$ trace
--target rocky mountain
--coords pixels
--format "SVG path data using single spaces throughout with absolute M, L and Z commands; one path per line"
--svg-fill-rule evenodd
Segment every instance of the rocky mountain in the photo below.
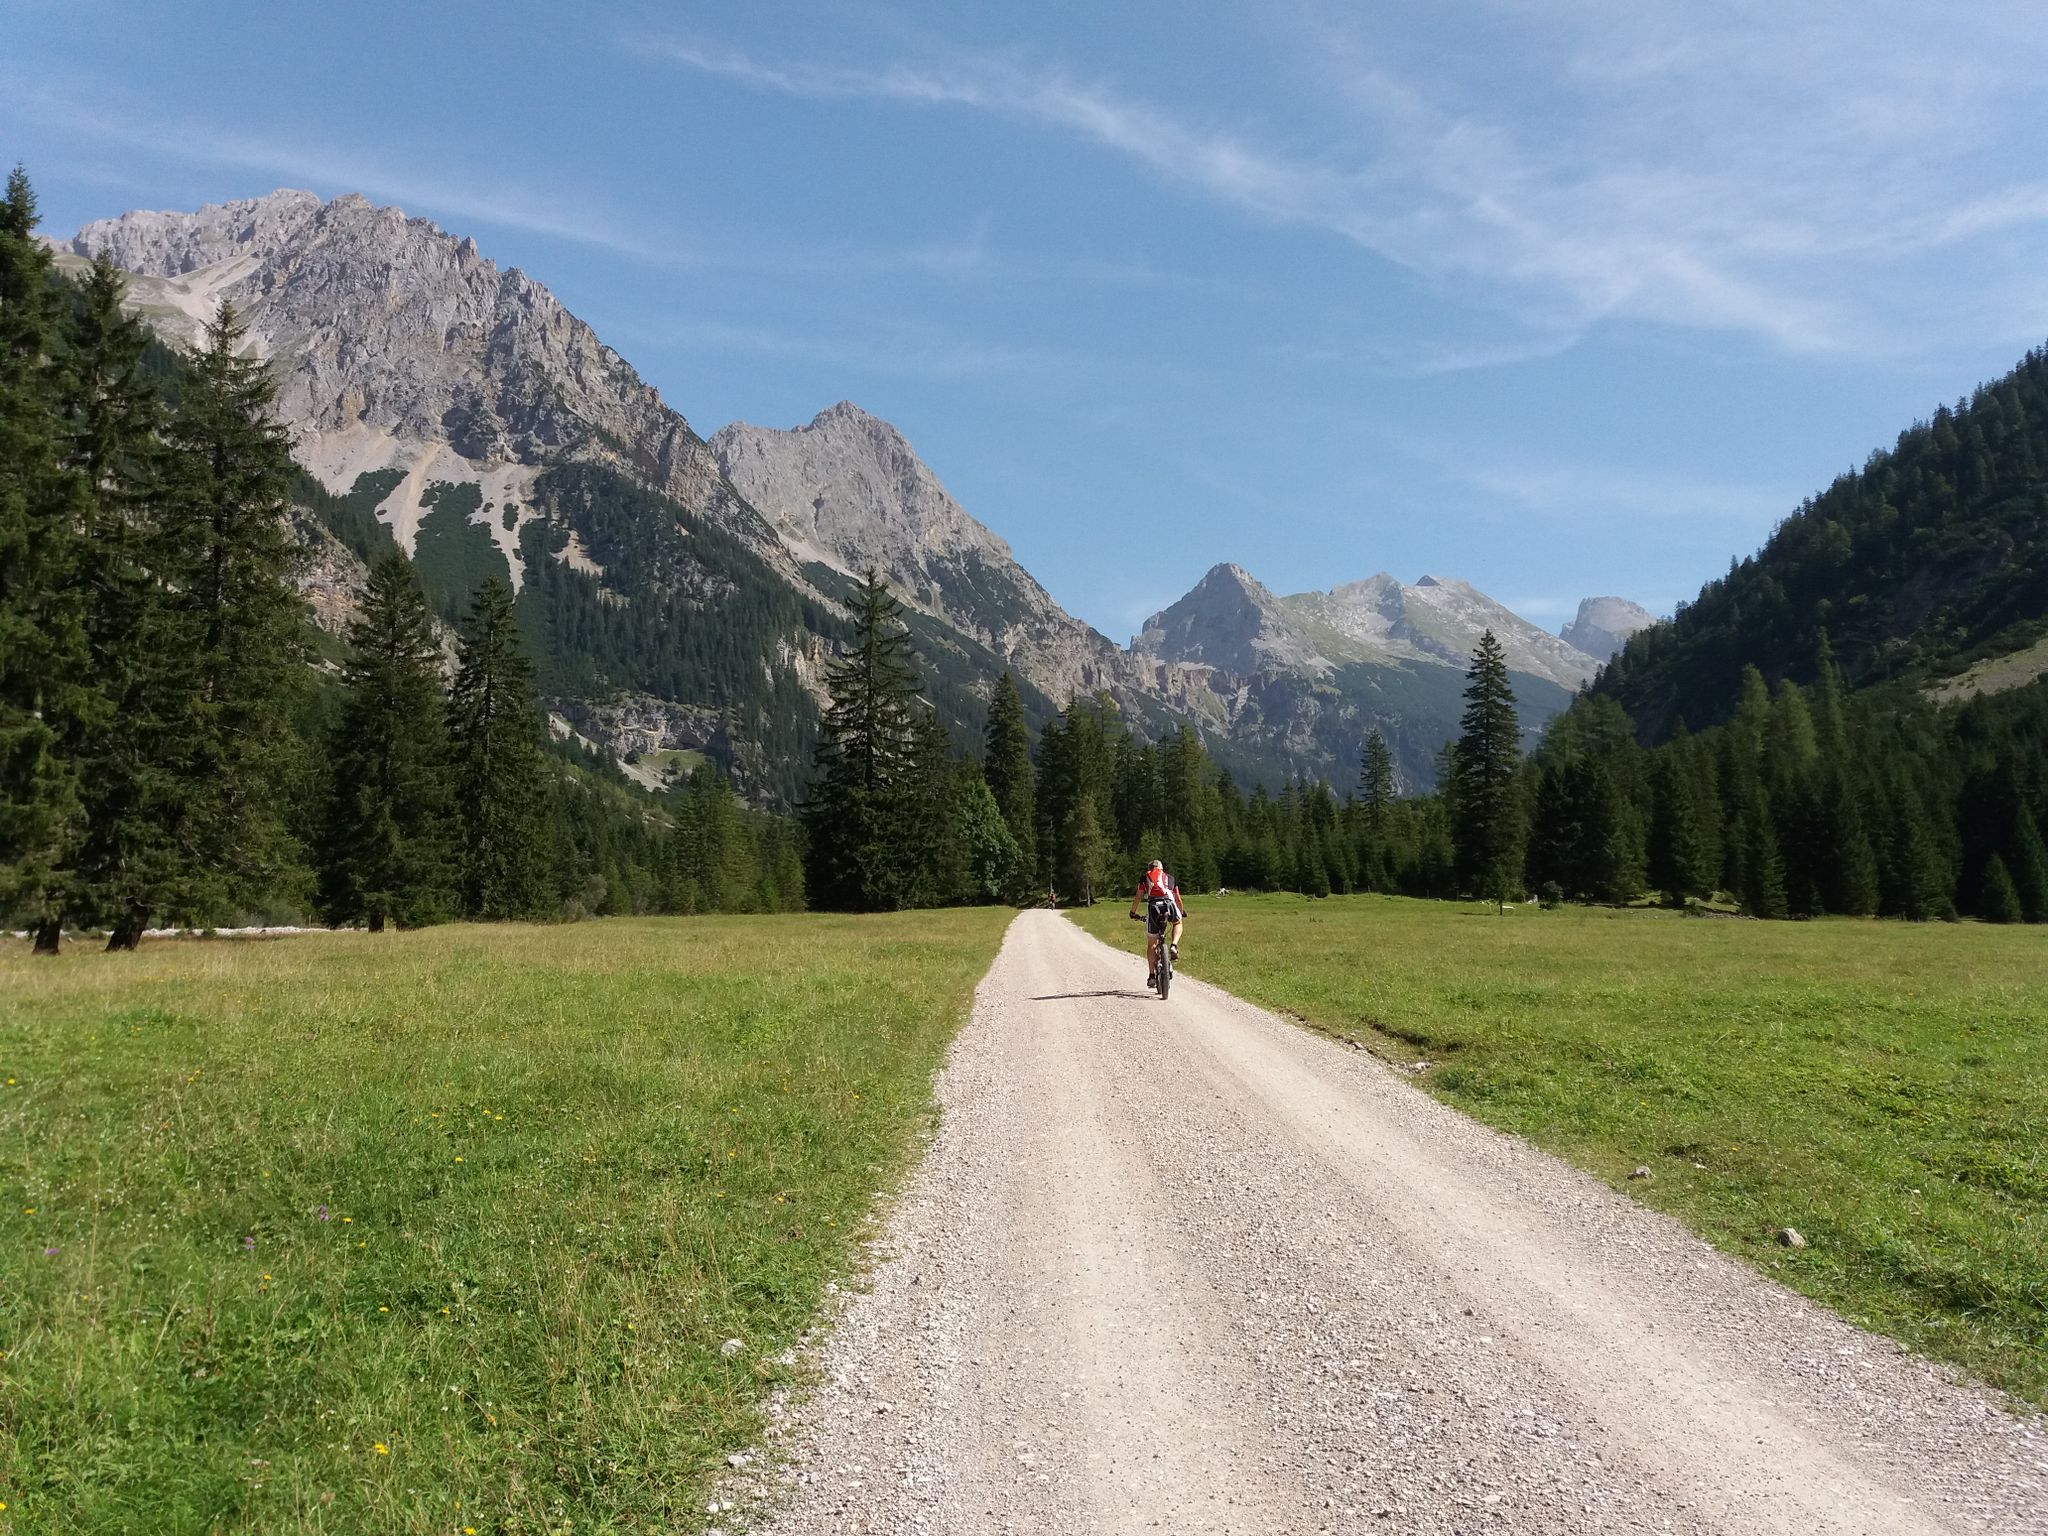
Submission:
M 1148 620 L 1132 649 L 1140 658 L 1202 670 L 1212 700 L 1208 711 L 1183 688 L 1178 700 L 1198 713 L 1214 713 L 1238 744 L 1280 754 L 1344 783 L 1355 768 L 1358 743 L 1376 726 L 1393 746 L 1400 778 L 1411 789 L 1433 783 L 1436 751 L 1456 732 L 1465 670 L 1481 634 L 1490 628 L 1505 650 L 1525 729 L 1532 738 L 1598 670 L 1595 659 L 1525 621 L 1466 582 L 1426 575 L 1408 585 L 1385 573 L 1323 591 L 1277 596 L 1238 565 L 1216 565 L 1182 600 Z
M 1108 638 L 1066 613 L 1015 559 L 1008 544 L 964 511 L 896 428 L 844 400 L 797 429 L 776 430 L 735 422 L 712 435 L 709 448 L 728 483 L 769 522 L 796 560 L 852 576 L 873 565 L 902 601 L 981 643 L 1054 701 L 1103 688 L 1121 692 L 1136 685 L 1128 659 Z
M 365 476 L 399 471 L 375 510 L 401 543 L 412 547 L 433 485 L 476 485 L 484 502 L 510 513 L 488 524 L 515 584 L 520 580 L 519 531 L 534 515 L 530 489 L 546 465 L 574 462 L 606 463 L 728 527 L 765 552 L 780 553 L 779 541 L 723 488 L 712 453 L 684 419 L 544 287 L 516 268 L 500 269 L 470 240 L 352 194 L 325 203 L 309 192 L 282 190 L 261 198 L 205 207 L 195 213 L 133 212 L 84 226 L 68 247 L 80 259 L 104 250 L 138 278 L 136 306 L 175 338 L 187 341 L 225 298 L 242 313 L 260 347 L 278 362 L 279 412 L 298 429 L 298 457 L 332 492 L 348 495 Z
M 1654 624 L 1656 620 L 1645 608 L 1625 598 L 1607 596 L 1582 599 L 1575 618 L 1562 629 L 1561 637 L 1564 642 L 1603 664 L 1622 648 L 1630 636 Z
M 1060 608 L 1000 539 L 959 504 L 896 428 L 846 401 L 787 431 L 734 423 L 706 440 L 538 281 L 488 260 L 472 241 L 363 198 L 282 191 L 189 213 L 137 212 L 87 225 L 64 249 L 73 269 L 102 249 L 131 274 L 130 304 L 168 338 L 190 343 L 223 299 L 232 301 L 277 372 L 280 405 L 312 481 L 303 492 L 309 604 L 332 627 L 345 619 L 360 564 L 395 543 L 413 555 L 431 599 L 451 619 L 486 574 L 507 578 L 519 597 L 558 726 L 644 764 L 714 757 L 761 797 L 790 798 L 802 788 L 826 655 L 846 630 L 835 600 L 872 564 L 906 602 L 934 705 L 961 739 L 973 737 L 992 681 L 1007 667 L 1023 680 L 1027 712 L 1043 720 L 1078 694 L 1107 690 L 1148 735 L 1191 721 L 1233 772 L 1272 783 L 1307 773 L 1349 782 L 1366 729 L 1381 726 L 1411 787 L 1429 783 L 1436 751 L 1455 725 L 1464 666 L 1481 628 L 1502 638 L 1533 730 L 1594 672 L 1595 658 L 1526 623 L 1465 583 L 1428 576 L 1409 586 L 1383 574 L 1327 591 L 1277 597 L 1237 566 L 1219 566 L 1124 650 Z

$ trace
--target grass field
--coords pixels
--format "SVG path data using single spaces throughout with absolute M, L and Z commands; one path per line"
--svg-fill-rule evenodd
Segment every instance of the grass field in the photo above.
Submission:
M 1799 924 L 1687 918 L 1655 911 L 1491 911 L 1392 898 L 1233 897 L 1194 902 L 1182 955 L 1184 971 L 1335 1034 L 1354 1037 L 1399 1063 L 1434 1062 L 1417 1080 L 1440 1098 L 1588 1169 L 1854 1319 L 2048 1407 L 2048 935 L 2037 929 L 1835 921 Z M 1074 914 L 1088 930 L 1139 951 L 1143 938 L 1113 902 Z M 1810 1241 L 1802 1252 L 1776 1246 L 1772 1234 L 1789 1225 Z M 1651 1182 L 1627 1179 L 1639 1164 L 1654 1170 Z
M 12 943 L 0 962 L 0 1532 L 644 1533 L 698 1528 L 709 1478 L 758 1430 L 759 1402 L 849 1251 L 874 1194 L 901 1168 L 929 1114 L 929 1079 L 1011 914 L 989 910 L 868 918 L 712 918 L 147 945 L 138 955 L 36 962 Z

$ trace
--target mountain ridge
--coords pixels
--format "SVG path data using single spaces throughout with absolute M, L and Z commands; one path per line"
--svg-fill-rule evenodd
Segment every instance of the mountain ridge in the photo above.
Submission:
M 1124 648 L 1063 609 L 995 533 L 962 508 L 897 427 L 843 398 L 793 429 L 730 423 L 707 438 L 536 279 L 486 258 L 473 240 L 352 193 L 330 200 L 286 189 L 188 213 L 137 211 L 88 224 L 65 246 L 74 265 L 102 249 L 133 276 L 132 306 L 169 338 L 190 342 L 220 300 L 233 301 L 278 372 L 280 414 L 297 432 L 299 457 L 354 528 L 359 555 L 380 529 L 415 556 L 445 613 L 492 568 L 548 606 L 547 643 L 571 649 L 545 666 L 580 719 L 632 718 L 643 741 L 656 715 L 673 723 L 677 751 L 723 743 L 734 766 L 749 755 L 739 739 L 768 725 L 734 716 L 753 665 L 782 710 L 818 697 L 833 600 L 853 573 L 874 565 L 907 603 L 955 734 L 970 735 L 997 670 L 1015 669 L 1040 715 L 1084 694 L 1107 693 L 1155 734 L 1186 721 L 1264 776 L 1349 775 L 1364 732 L 1376 723 L 1399 743 L 1405 777 L 1426 782 L 1478 627 L 1495 628 L 1525 683 L 1533 726 L 1557 711 L 1598 664 L 1460 581 L 1432 576 L 1405 586 L 1383 573 L 1322 592 L 1275 596 L 1240 567 L 1219 566 L 1207 576 L 1236 589 L 1235 637 L 1219 618 L 1229 594 L 1200 584 Z M 718 646 L 673 628 L 714 611 L 729 614 L 761 654 L 710 661 Z M 1218 630 L 1167 642 L 1151 626 L 1193 601 Z M 801 752 L 807 721 L 772 723 L 778 753 Z M 671 694 L 716 674 L 722 699 Z M 330 622 L 346 583 L 329 571 L 323 589 Z M 689 537 L 694 526 L 733 541 L 722 553 Z M 672 515 L 635 499 L 627 481 L 672 504 Z M 681 643 L 695 661 L 659 660 Z

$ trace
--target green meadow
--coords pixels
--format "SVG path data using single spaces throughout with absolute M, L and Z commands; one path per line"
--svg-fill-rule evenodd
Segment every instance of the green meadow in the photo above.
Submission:
M 1578 1164 L 1856 1321 L 2048 1407 L 2048 944 L 2039 929 L 1840 920 L 1770 924 L 1641 910 L 1509 910 L 1374 897 L 1235 896 L 1193 901 L 1181 969 L 1405 1065 L 1432 1063 L 1415 1080 L 1442 1100 Z M 1084 927 L 1123 948 L 1141 944 L 1117 903 L 1074 913 Z M 1779 1247 L 1773 1234 L 1790 1226 L 1809 1241 L 1804 1251 Z
M 846 1271 L 863 1217 L 913 1153 L 930 1113 L 930 1079 L 1012 914 L 984 909 L 878 917 L 699 918 L 147 944 L 126 958 L 75 949 L 51 963 L 9 943 L 0 962 L 0 1532 L 646 1533 L 697 1528 L 723 1458 L 758 1433 L 763 1395 L 794 1372 L 777 1360 L 814 1318 L 829 1279 Z

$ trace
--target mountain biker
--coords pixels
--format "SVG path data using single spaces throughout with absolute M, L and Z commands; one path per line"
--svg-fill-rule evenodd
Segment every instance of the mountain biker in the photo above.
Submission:
M 1176 882 L 1158 859 L 1153 859 L 1141 879 L 1133 896 L 1130 915 L 1134 919 L 1142 916 L 1147 924 L 1148 985 L 1157 974 L 1159 961 L 1158 946 L 1163 936 L 1170 947 L 1170 956 L 1177 960 L 1178 943 L 1186 916 Z

